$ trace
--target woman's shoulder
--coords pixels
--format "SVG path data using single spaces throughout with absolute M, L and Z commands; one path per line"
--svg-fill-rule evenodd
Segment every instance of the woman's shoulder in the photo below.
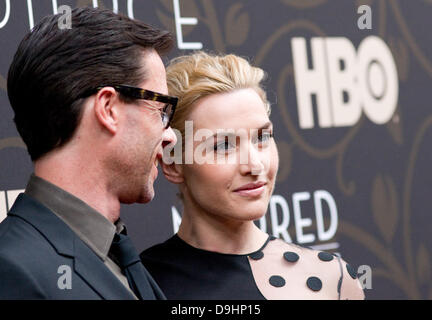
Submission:
M 163 242 L 161 243 L 156 244 L 146 249 L 140 253 L 140 256 L 142 260 L 146 259 L 163 258 L 169 256 L 173 253 L 178 252 L 178 249 L 180 245 L 177 235 L 174 235 Z
M 267 244 L 259 251 L 249 256 L 249 260 L 256 284 L 264 296 L 268 299 L 364 299 L 363 291 L 353 269 L 342 258 L 335 254 L 289 243 L 277 238 L 271 237 Z

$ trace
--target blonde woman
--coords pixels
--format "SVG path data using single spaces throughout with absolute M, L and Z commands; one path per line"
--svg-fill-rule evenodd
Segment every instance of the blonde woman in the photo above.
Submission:
M 182 135 L 181 143 L 183 154 L 181 163 L 161 163 L 165 177 L 171 182 L 178 185 L 183 203 L 182 221 L 178 233 L 163 243 L 146 250 L 141 254 L 142 260 L 169 299 L 363 299 L 364 295 L 353 269 L 337 256 L 300 247 L 275 238 L 260 230 L 253 222 L 265 215 L 274 187 L 279 160 L 276 144 L 273 137 L 273 125 L 269 118 L 270 106 L 261 84 L 264 77 L 264 71 L 252 66 L 244 59 L 234 55 L 217 56 L 200 52 L 174 59 L 167 69 L 167 80 L 170 94 L 180 98 L 172 124 Z M 187 126 L 192 124 L 195 136 L 200 131 L 201 141 L 186 136 Z M 188 143 L 193 147 L 194 160 L 187 162 L 185 153 Z

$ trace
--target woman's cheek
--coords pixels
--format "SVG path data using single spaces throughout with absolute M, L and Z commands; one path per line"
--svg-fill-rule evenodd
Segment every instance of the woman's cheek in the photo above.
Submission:
M 204 165 L 200 165 L 199 172 L 197 179 L 207 184 L 213 180 L 213 184 L 217 184 L 217 181 L 222 180 L 226 172 L 223 167 L 225 167 L 223 165 L 215 164 L 202 164 Z
M 274 181 L 278 170 L 279 160 L 278 156 L 277 151 L 276 149 L 273 149 L 269 160 L 269 164 L 268 179 L 272 181 Z
M 279 165 L 279 155 L 277 147 L 275 143 L 273 143 L 273 156 L 272 158 L 274 162 L 275 174 L 277 173 Z

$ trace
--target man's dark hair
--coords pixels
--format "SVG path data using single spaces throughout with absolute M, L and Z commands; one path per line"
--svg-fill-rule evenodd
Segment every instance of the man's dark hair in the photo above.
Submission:
M 154 49 L 161 55 L 167 52 L 174 45 L 170 32 L 159 30 L 137 20 L 133 20 L 108 10 L 84 7 L 72 9 L 72 29 L 60 29 L 58 25 L 60 14 L 45 17 L 22 41 L 19 46 L 9 70 L 7 82 L 9 100 L 15 113 L 14 119 L 17 129 L 25 143 L 32 160 L 36 160 L 48 152 L 67 143 L 73 136 L 82 116 L 83 94 L 90 89 L 106 84 L 114 85 L 127 84 L 135 86 L 142 82 L 146 75 L 142 67 L 142 55 L 145 50 Z

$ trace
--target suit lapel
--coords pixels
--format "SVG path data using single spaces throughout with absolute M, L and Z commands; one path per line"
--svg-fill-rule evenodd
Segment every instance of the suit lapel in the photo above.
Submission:
M 98 256 L 58 217 L 50 210 L 39 202 L 27 195 L 22 193 L 17 198 L 8 215 L 19 217 L 29 223 L 40 232 L 55 249 L 57 253 L 74 259 L 74 269 L 90 287 L 104 299 L 135 299 L 132 295 L 108 268 Z
M 39 202 L 22 192 L 17 198 L 8 215 L 20 217 L 21 218 L 30 224 L 42 234 L 45 238 L 55 249 L 58 253 L 66 256 L 73 257 L 74 253 L 73 246 L 73 240 L 75 237 L 75 233 L 58 217 L 50 210 Z

